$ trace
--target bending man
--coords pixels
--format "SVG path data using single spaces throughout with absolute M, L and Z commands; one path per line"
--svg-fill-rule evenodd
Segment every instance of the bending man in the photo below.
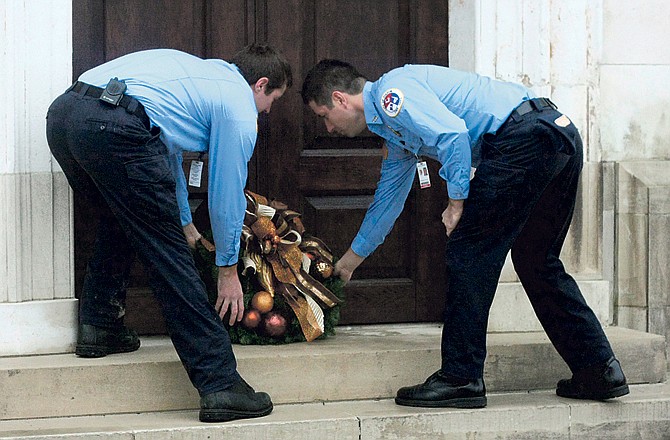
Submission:
M 77 353 L 84 358 L 137 350 L 141 344 L 136 333 L 124 326 L 126 285 L 132 257 L 137 254 L 150 273 L 152 289 L 161 306 L 173 344 L 191 380 L 201 397 L 200 420 L 210 422 L 268 415 L 273 410 L 269 395 L 255 391 L 238 375 L 235 357 L 222 318 L 229 312 L 231 325 L 241 319 L 244 311 L 243 296 L 236 268 L 246 201 L 243 192 L 247 177 L 247 165 L 256 144 L 258 113 L 270 111 L 272 105 L 292 83 L 291 69 L 285 58 L 270 46 L 252 45 L 237 53 L 229 62 L 216 59 L 205 60 L 176 50 L 160 49 L 137 52 L 110 61 L 87 72 L 50 106 L 47 118 L 47 141 L 76 195 L 86 197 L 101 211 L 93 254 L 87 268 L 81 299 Z M 181 159 L 183 150 L 209 154 L 209 206 L 219 269 L 217 310 L 209 304 L 204 285 L 198 275 L 189 246 L 193 248 L 200 235 L 192 223 Z M 191 176 L 194 182 L 202 178 L 196 162 Z
M 368 82 L 352 65 L 336 60 L 323 60 L 309 71 L 302 88 L 303 101 L 324 121 L 328 131 L 347 136 L 358 135 L 366 128 L 385 139 L 386 153 L 374 199 L 349 250 L 337 263 L 334 272 L 347 282 L 357 267 L 382 243 L 402 210 L 418 168 L 420 181 L 427 174 L 421 156 L 437 160 L 441 165 L 439 176 L 447 182 L 448 204 L 441 217 L 448 239 L 446 256 L 447 288 L 441 351 L 441 368 L 421 384 L 399 389 L 395 402 L 401 405 L 435 407 L 485 407 L 486 399 L 483 371 L 486 354 L 486 335 L 489 311 L 507 253 L 511 250 L 514 266 L 533 307 L 548 336 L 573 373 L 573 378 L 559 381 L 556 392 L 560 396 L 584 399 L 609 399 L 629 393 L 624 374 L 594 313 L 587 305 L 575 281 L 565 271 L 559 257 L 572 217 L 582 162 L 582 143 L 575 125 L 547 99 L 534 97 L 531 91 L 519 85 L 501 82 L 471 73 L 430 65 L 408 65 L 388 72 L 375 82 Z M 476 165 L 475 178 L 470 181 L 472 165 Z

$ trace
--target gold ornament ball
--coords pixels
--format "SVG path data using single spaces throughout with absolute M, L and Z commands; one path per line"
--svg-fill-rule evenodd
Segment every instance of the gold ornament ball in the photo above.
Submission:
M 262 314 L 267 313 L 271 311 L 274 305 L 274 301 L 273 297 L 269 292 L 265 291 L 259 291 L 252 297 L 251 304 L 252 308 L 255 309 Z
M 330 278 L 333 272 L 333 266 L 323 261 L 321 261 L 316 264 L 316 269 L 319 274 L 325 279 Z

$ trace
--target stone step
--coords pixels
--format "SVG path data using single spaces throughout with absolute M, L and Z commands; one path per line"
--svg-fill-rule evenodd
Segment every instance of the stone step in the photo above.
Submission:
M 322 341 L 275 346 L 235 346 L 240 373 L 257 389 L 269 392 L 276 404 L 391 398 L 399 387 L 421 382 L 439 367 L 441 326 L 433 324 L 409 325 L 339 327 L 336 336 Z M 193 409 L 198 407 L 198 396 L 190 384 L 173 348 L 167 338 L 144 338 L 139 352 L 113 355 L 97 359 L 82 359 L 70 354 L 0 358 L 0 419 L 37 418 Z M 542 332 L 494 333 L 489 335 L 485 379 L 489 392 L 552 389 L 558 379 L 569 376 L 568 370 Z M 664 381 L 667 368 L 664 337 L 611 326 L 606 331 L 631 383 L 658 383 Z
M 489 332 L 518 332 L 543 331 L 542 327 L 533 310 L 527 295 L 520 282 L 502 282 L 498 285 L 489 316 L 488 327 Z M 612 311 L 610 307 L 610 282 L 603 280 L 595 280 L 579 279 L 577 281 L 583 296 L 603 326 L 609 326 L 612 322 Z M 510 311 L 514 311 L 514 319 L 510 319 Z
M 273 413 L 266 417 L 218 424 L 199 423 L 197 410 L 110 415 L 0 421 L 0 438 L 18 440 L 87 440 L 92 438 L 110 440 L 163 440 L 180 439 L 199 440 L 222 439 L 251 440 L 312 440 L 316 439 L 339 440 L 384 440 L 487 439 L 508 440 L 529 439 L 537 440 L 550 439 L 591 440 L 643 439 L 650 440 L 670 438 L 670 384 L 632 385 L 630 394 L 622 398 L 604 402 L 582 401 L 560 398 L 550 391 L 507 393 L 489 393 L 487 409 L 430 409 L 399 407 L 391 399 L 276 405 Z

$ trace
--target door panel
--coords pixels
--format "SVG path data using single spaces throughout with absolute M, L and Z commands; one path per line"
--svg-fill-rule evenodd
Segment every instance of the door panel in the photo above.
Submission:
M 355 235 L 374 193 L 381 164 L 380 139 L 367 132 L 353 139 L 331 136 L 296 95 L 283 101 L 281 110 L 270 116 L 281 120 L 277 125 L 271 124 L 268 144 L 282 149 L 278 154 L 284 167 L 270 170 L 272 187 L 280 192 L 275 197 L 292 201 L 290 206 L 299 206 L 307 226 L 332 246 L 335 255 L 343 255 Z M 340 0 L 336 1 L 297 2 L 304 6 L 303 13 L 286 21 L 268 21 L 268 39 L 301 60 L 295 70 L 301 80 L 312 65 L 323 58 L 338 58 L 352 63 L 367 78 L 374 80 L 388 70 L 409 62 L 432 62 L 446 64 L 446 51 L 438 58 L 428 47 L 446 48 L 446 2 L 396 1 L 379 2 L 371 0 Z M 440 319 L 443 299 L 444 279 L 442 266 L 433 262 L 441 260 L 445 238 L 439 217 L 446 204 L 446 190 L 432 167 L 434 188 L 420 192 L 415 188 L 406 203 L 405 210 L 382 246 L 357 269 L 351 284 L 346 287 L 347 302 L 342 311 L 342 323 L 407 322 Z M 418 25 L 432 17 L 439 22 L 428 22 L 430 36 L 424 41 L 417 41 Z M 268 1 L 268 15 L 272 17 L 286 6 L 280 1 Z M 298 163 L 297 176 L 293 167 L 286 167 L 287 163 Z M 429 252 L 419 246 L 425 243 L 431 246 Z M 295 32 L 296 27 L 303 34 L 300 38 Z
M 251 0 L 207 1 L 141 0 L 74 0 L 74 53 L 73 72 L 75 76 L 104 61 L 132 51 L 158 47 L 176 48 L 202 57 L 226 59 L 250 41 L 268 41 L 281 49 L 294 68 L 294 87 L 274 105 L 271 114 L 259 116 L 259 139 L 249 167 L 249 189 L 285 202 L 292 208 L 303 213 L 303 220 L 309 231 L 323 239 L 339 257 L 345 252 L 356 233 L 374 193 L 381 164 L 381 140 L 368 132 L 350 139 L 330 135 L 302 101 L 299 94 L 302 79 L 313 64 L 324 58 L 338 58 L 353 63 L 363 75 L 373 81 L 386 71 L 406 63 L 433 63 L 447 65 L 447 1 L 407 0 Z M 402 214 L 383 245 L 363 263 L 346 289 L 347 302 L 342 311 L 341 323 L 413 322 L 439 320 L 442 308 L 444 284 L 442 259 L 445 239 L 439 216 L 446 205 L 446 187 L 437 174 L 438 164 L 430 163 L 433 187 L 426 190 L 413 189 Z M 126 321 L 144 333 L 164 332 L 162 318 L 149 292 L 147 280 L 140 265 L 133 269 Z M 75 230 L 76 276 L 79 290 L 92 242 L 94 226 L 88 221 L 95 214 L 78 198 L 75 203 Z M 206 197 L 206 188 L 191 189 L 193 199 Z

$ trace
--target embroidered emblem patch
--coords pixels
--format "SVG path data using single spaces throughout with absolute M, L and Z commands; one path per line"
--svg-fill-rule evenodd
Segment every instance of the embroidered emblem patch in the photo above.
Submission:
M 402 107 L 404 100 L 404 95 L 399 89 L 395 89 L 392 88 L 385 91 L 381 98 L 381 104 L 385 113 L 391 117 L 396 117 L 399 113 Z

